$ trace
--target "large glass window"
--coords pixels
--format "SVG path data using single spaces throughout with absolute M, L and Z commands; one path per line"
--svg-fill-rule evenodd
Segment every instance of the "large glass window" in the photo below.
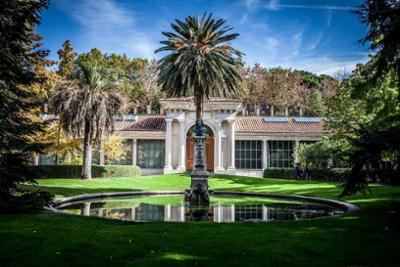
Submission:
M 137 149 L 137 165 L 142 168 L 164 168 L 165 150 L 165 140 L 138 140 Z
M 293 142 L 291 141 L 268 141 L 268 152 L 268 167 L 277 168 L 289 168 L 293 167 L 294 161 L 294 157 L 293 152 L 294 154 Z
M 132 154 L 133 140 L 131 139 L 125 139 L 122 141 L 123 151 L 123 155 L 118 159 L 108 159 L 107 155 L 105 155 L 105 162 L 106 164 L 115 165 L 132 165 Z
M 262 169 L 262 141 L 250 140 L 235 140 L 235 167 L 239 169 Z

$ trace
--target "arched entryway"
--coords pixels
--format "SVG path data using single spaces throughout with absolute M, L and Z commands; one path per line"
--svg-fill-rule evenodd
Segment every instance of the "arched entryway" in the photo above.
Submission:
M 206 135 L 205 143 L 206 145 L 206 168 L 209 172 L 214 170 L 214 135 L 212 129 L 206 125 L 207 130 L 205 135 Z M 194 132 L 194 126 L 193 126 L 188 130 L 187 134 L 186 143 L 186 169 L 188 170 L 192 170 L 193 168 L 194 146 L 194 138 L 193 140 Z

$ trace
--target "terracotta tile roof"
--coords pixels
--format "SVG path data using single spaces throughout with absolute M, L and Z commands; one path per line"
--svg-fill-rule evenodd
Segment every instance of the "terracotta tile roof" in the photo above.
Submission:
M 323 119 L 318 123 L 313 123 L 295 122 L 293 118 L 289 118 L 289 122 L 265 122 L 263 116 L 236 116 L 236 132 L 241 133 L 267 133 L 277 134 L 281 133 L 286 134 L 324 134 L 323 124 L 324 125 Z M 138 115 L 137 121 L 115 121 L 115 130 L 120 131 L 138 131 L 161 132 L 166 132 L 166 127 L 165 116 L 157 115 Z
M 323 127 L 324 123 L 322 119 L 320 123 L 314 123 L 294 122 L 293 118 L 289 118 L 289 122 L 265 122 L 264 117 L 260 116 L 236 116 L 236 132 L 245 133 L 288 133 L 311 134 L 320 134 L 324 133 Z
M 114 126 L 116 131 L 143 131 L 160 132 L 164 132 L 166 131 L 166 127 L 165 116 L 157 115 L 138 115 L 137 120 L 133 121 L 116 121 Z

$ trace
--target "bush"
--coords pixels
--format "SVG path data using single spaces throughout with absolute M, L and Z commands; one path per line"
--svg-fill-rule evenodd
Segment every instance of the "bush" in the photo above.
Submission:
M 80 178 L 82 167 L 81 165 L 40 165 L 36 166 L 30 166 L 32 175 L 34 179 L 45 178 Z M 92 165 L 92 178 L 117 177 L 135 177 L 140 176 L 141 172 L 140 168 L 136 166 L 126 165 L 106 165 L 102 166 L 98 165 Z
M 264 169 L 263 177 L 266 178 L 275 178 L 290 179 L 294 178 L 294 168 L 268 168 Z
M 340 182 L 344 181 L 346 177 L 350 174 L 350 169 L 344 168 L 336 168 L 328 169 L 324 169 L 310 169 L 309 171 L 310 179 L 313 180 L 336 181 Z M 290 179 L 294 179 L 294 168 L 268 168 L 264 169 L 264 173 L 263 178 L 275 178 Z

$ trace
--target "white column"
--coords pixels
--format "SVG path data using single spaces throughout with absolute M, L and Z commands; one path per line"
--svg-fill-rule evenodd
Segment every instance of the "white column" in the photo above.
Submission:
M 294 159 L 295 163 L 298 163 L 298 156 L 299 144 L 299 140 L 295 140 L 294 155 Z
M 217 129 L 216 136 L 216 158 L 216 165 L 215 170 L 216 172 L 221 171 L 225 170 L 224 169 L 222 165 L 222 136 L 223 132 L 222 127 L 222 123 L 220 120 L 217 124 L 216 131 Z
M 137 139 L 133 139 L 132 146 L 132 165 L 136 166 L 137 164 Z
M 165 161 L 164 172 L 172 170 L 172 164 L 171 166 L 172 158 L 172 134 L 172 119 L 165 119 L 166 121 L 166 130 L 165 157 Z
M 231 120 L 230 122 L 229 120 L 230 126 L 230 165 L 227 169 L 231 171 L 232 174 L 232 171 L 234 175 L 235 167 L 235 121 Z
M 264 139 L 262 143 L 263 144 L 262 149 L 262 168 L 265 169 L 267 168 L 268 160 L 267 142 L 268 142 L 267 139 Z
M 186 164 L 185 163 L 186 149 L 185 151 L 186 142 L 185 125 L 185 121 L 183 120 L 179 120 L 180 124 L 179 133 L 179 139 L 180 143 L 179 148 L 180 152 L 179 163 L 177 167 L 177 170 L 180 172 L 184 172 L 186 168 L 185 167 Z

